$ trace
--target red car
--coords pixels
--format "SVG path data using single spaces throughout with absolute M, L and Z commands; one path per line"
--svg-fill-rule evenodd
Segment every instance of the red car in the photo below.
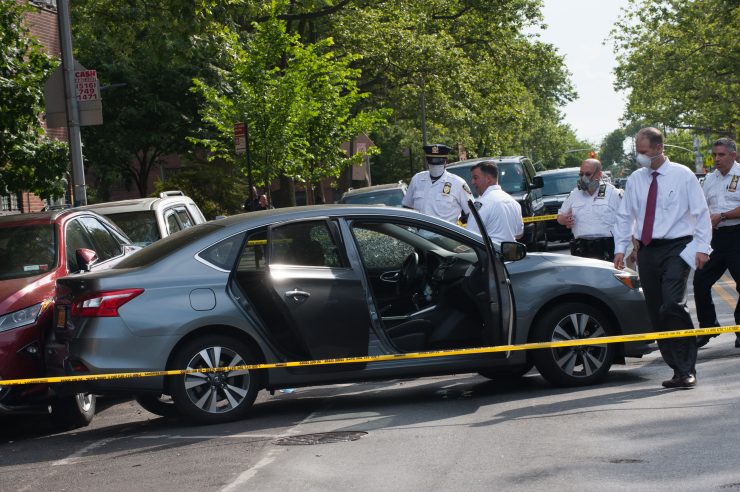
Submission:
M 52 333 L 56 279 L 81 271 L 106 269 L 138 249 L 116 225 L 94 212 L 74 209 L 53 211 L 0 217 L 0 379 L 13 379 L 42 377 L 46 374 L 45 359 L 62 361 L 65 355 L 63 348 L 46 345 Z M 95 413 L 95 396 L 81 393 L 73 396 L 57 396 L 49 385 L 22 385 L 18 386 L 0 386 L 0 413 L 50 412 L 53 423 L 63 428 L 74 428 L 88 425 Z

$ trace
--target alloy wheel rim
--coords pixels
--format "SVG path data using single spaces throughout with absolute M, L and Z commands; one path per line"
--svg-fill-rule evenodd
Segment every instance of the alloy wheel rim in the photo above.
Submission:
M 85 413 L 91 410 L 93 403 L 93 395 L 90 393 L 77 393 L 76 398 L 79 406 Z
M 607 344 L 592 345 L 556 348 L 552 349 L 554 360 L 563 373 L 576 378 L 585 378 L 591 376 L 605 365 L 607 354 Z M 552 334 L 551 341 L 558 341 L 580 339 L 589 339 L 606 336 L 606 330 L 596 318 L 586 313 L 571 313 L 560 320 L 556 324 Z
M 199 373 L 186 373 L 184 382 L 186 392 L 191 402 L 202 411 L 209 413 L 225 413 L 233 410 L 241 404 L 248 395 L 251 382 L 248 370 L 236 370 L 238 371 Z M 187 369 L 200 369 L 238 366 L 247 364 L 243 358 L 233 350 L 226 347 L 216 346 L 205 348 L 193 356 L 187 365 Z

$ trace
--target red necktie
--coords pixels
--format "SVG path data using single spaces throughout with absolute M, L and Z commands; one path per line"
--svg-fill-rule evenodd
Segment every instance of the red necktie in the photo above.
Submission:
M 649 188 L 646 209 L 642 228 L 641 241 L 644 245 L 648 245 L 652 239 L 656 205 L 657 199 L 658 184 L 657 183 L 658 172 L 654 171 L 652 174 L 653 178 Z

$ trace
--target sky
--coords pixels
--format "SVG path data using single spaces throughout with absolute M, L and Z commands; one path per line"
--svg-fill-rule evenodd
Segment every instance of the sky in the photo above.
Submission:
M 578 99 L 564 107 L 565 120 L 575 131 L 578 138 L 597 144 L 609 133 L 617 128 L 625 106 L 624 96 L 615 92 L 613 85 L 614 77 L 613 72 L 616 62 L 610 42 L 604 45 L 604 41 L 608 36 L 613 25 L 620 15 L 620 8 L 628 5 L 628 0 L 544 0 L 543 16 L 548 27 L 547 31 L 539 31 L 542 40 L 555 46 L 560 54 L 565 56 L 565 63 L 571 74 L 571 80 L 578 94 Z

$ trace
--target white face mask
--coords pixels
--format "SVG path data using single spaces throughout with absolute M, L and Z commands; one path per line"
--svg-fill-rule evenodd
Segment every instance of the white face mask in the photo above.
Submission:
M 637 154 L 636 158 L 636 162 L 642 167 L 646 168 L 650 168 L 653 160 L 657 159 L 662 155 L 660 154 L 659 154 L 653 157 L 651 157 L 645 154 Z
M 436 178 L 440 177 L 444 172 L 445 168 L 444 164 L 429 164 L 428 166 L 429 172 L 431 177 Z

